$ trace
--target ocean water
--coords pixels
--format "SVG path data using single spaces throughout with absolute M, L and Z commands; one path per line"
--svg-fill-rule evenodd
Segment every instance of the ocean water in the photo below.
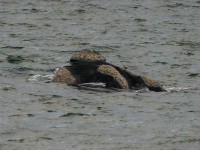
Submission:
M 109 150 L 141 150 L 145 149 L 152 150 L 200 150 L 200 144 L 200 45 L 200 0 L 151 0 L 147 1 L 133 0 L 53 0 L 0 0 L 0 7 L 0 112 L 0 150 L 61 150 L 65 149 L 82 150 L 98 150 L 102 149 Z M 169 92 L 132 91 L 122 92 L 101 92 L 78 89 L 64 84 L 52 83 L 51 80 L 54 69 L 67 64 L 72 53 L 84 49 L 94 49 L 106 57 L 107 61 L 117 65 L 126 67 L 132 72 L 139 75 L 147 75 L 154 79 L 161 81 Z

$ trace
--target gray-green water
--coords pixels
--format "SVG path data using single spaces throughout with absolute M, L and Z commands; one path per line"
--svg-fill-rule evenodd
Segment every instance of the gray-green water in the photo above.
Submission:
M 200 51 L 200 0 L 151 0 L 147 1 L 139 0 L 49 0 L 0 0 L 0 104 L 0 150 L 7 150 L 61 150 L 65 149 L 74 150 L 92 150 L 96 149 L 117 150 L 127 149 L 170 150 L 200 150 L 200 144 Z M 148 75 L 153 78 L 162 81 L 171 92 L 156 93 L 152 92 L 119 92 L 109 93 L 79 90 L 62 84 L 47 82 L 46 77 L 52 74 L 54 68 L 65 65 L 73 52 L 87 48 L 97 50 L 105 56 L 109 62 L 126 67 L 131 71 L 140 75 Z M 36 80 L 31 80 L 36 76 Z

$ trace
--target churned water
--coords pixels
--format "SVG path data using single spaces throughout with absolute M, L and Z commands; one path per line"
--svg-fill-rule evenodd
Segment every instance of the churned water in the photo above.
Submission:
M 200 47 L 200 0 L 151 0 L 147 1 L 139 0 L 20 0 L 0 0 L 0 105 L 0 150 L 61 150 L 65 149 L 74 150 L 122 150 L 126 149 L 143 150 L 200 150 Z M 162 82 L 169 92 L 158 93 L 145 91 L 125 92 L 98 92 L 78 89 L 62 84 L 50 82 L 53 70 L 57 67 L 67 64 L 72 53 L 84 49 L 94 49 L 106 57 L 108 62 L 127 67 L 131 71 L 139 75 L 147 75 Z

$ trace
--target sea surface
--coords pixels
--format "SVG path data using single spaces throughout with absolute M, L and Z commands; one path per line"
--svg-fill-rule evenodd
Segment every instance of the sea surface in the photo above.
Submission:
M 0 0 L 0 150 L 146 150 L 200 150 L 200 0 L 194 0 L 78 0 Z M 129 71 L 139 75 L 147 75 L 152 78 L 160 81 L 169 92 L 134 91 L 120 92 L 102 92 L 82 90 L 63 84 L 51 82 L 54 69 L 67 64 L 72 54 L 77 50 L 91 49 L 99 52 L 106 57 L 108 62 L 121 66 L 127 67 Z

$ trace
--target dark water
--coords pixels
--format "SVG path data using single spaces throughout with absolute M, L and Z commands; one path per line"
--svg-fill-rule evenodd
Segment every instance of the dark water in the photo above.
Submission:
M 92 150 L 96 149 L 119 150 L 123 149 L 174 150 L 200 150 L 200 144 L 200 64 L 200 0 L 151 0 L 147 1 L 137 0 L 79 0 L 0 0 L 0 6 L 0 96 L 0 150 L 7 150 L 56 150 L 70 149 L 77 150 Z M 140 75 L 147 75 L 164 83 L 169 92 L 160 93 L 150 92 L 116 92 L 110 93 L 79 90 L 62 84 L 50 83 L 47 79 L 51 77 L 54 68 L 65 65 L 73 52 L 86 48 L 97 50 L 105 56 L 109 62 L 126 67 L 131 71 Z

